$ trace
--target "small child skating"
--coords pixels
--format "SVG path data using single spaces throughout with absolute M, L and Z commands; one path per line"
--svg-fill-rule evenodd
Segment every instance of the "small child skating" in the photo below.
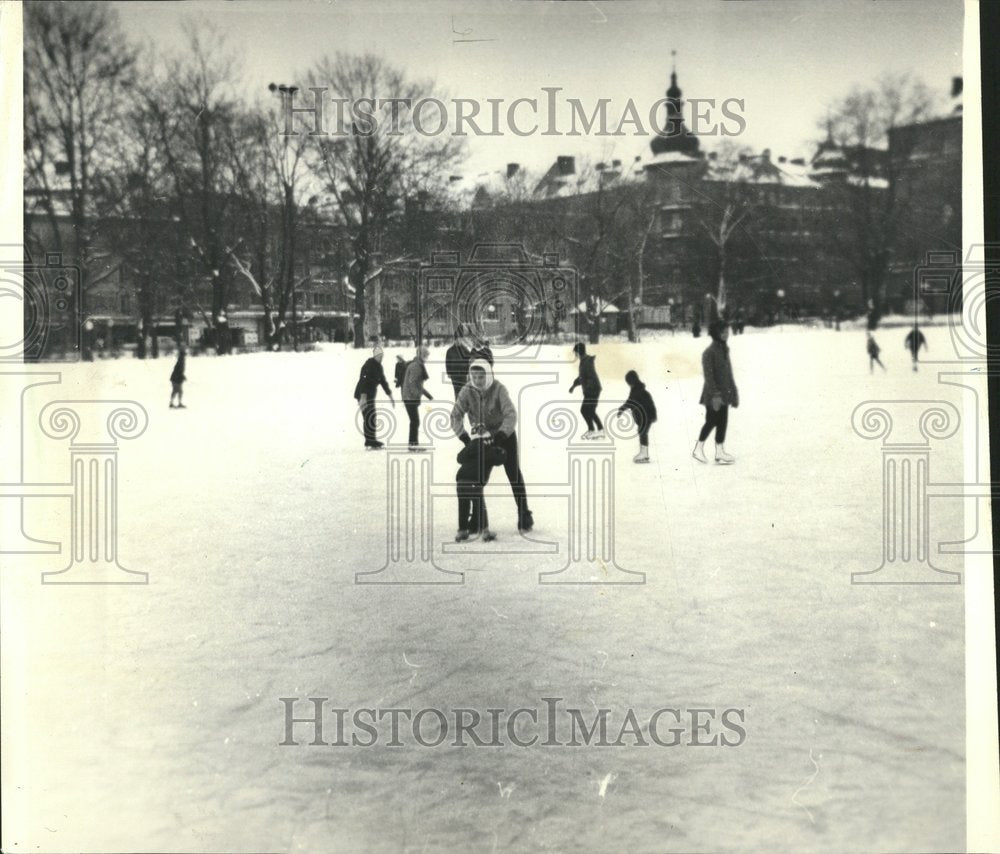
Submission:
M 170 379 L 172 386 L 172 391 L 170 399 L 170 408 L 186 408 L 182 401 L 183 397 L 183 384 L 186 379 L 185 373 L 186 353 L 185 347 L 183 345 L 179 347 L 177 360 L 171 374 Z M 176 407 L 174 402 L 175 396 L 177 400 Z
M 884 364 L 880 360 L 879 356 L 880 352 L 880 348 L 872 335 L 868 332 L 867 341 L 867 351 L 870 358 L 870 373 L 873 373 L 875 363 L 878 363 L 881 368 L 886 371 Z
M 458 507 L 458 531 L 455 538 L 456 542 L 464 542 L 479 535 L 485 543 L 496 539 L 496 535 L 489 529 L 487 509 L 483 495 L 484 487 L 488 481 L 493 467 L 503 465 L 506 459 L 505 449 L 492 444 L 492 437 L 487 431 L 474 431 L 471 439 L 456 456 L 460 466 L 456 476 Z
M 636 463 L 649 463 L 649 432 L 653 423 L 658 419 L 655 404 L 651 395 L 644 384 L 640 379 L 636 371 L 631 370 L 626 373 L 625 379 L 629 386 L 630 390 L 628 398 L 617 411 L 621 414 L 627 410 L 631 413 L 637 427 L 640 447 L 639 452 L 632 460 Z

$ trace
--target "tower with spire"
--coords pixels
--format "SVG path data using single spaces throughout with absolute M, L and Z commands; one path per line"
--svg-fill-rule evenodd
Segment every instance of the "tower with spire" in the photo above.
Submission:
M 676 62 L 676 51 L 672 51 L 672 67 L 669 87 L 666 92 L 666 121 L 663 128 L 658 130 L 651 142 L 651 148 L 654 156 L 669 153 L 676 153 L 700 158 L 699 141 L 685 126 L 682 111 L 683 104 L 682 91 L 677 83 Z

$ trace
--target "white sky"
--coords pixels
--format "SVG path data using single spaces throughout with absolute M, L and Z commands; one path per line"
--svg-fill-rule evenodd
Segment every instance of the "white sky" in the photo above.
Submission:
M 210 22 L 225 32 L 232 47 L 246 58 L 241 77 L 248 98 L 262 95 L 269 81 L 295 83 L 318 58 L 338 51 L 378 53 L 419 77 L 431 77 L 450 97 L 493 98 L 544 97 L 542 86 L 563 86 L 561 97 L 575 97 L 592 106 L 600 98 L 612 98 L 611 115 L 617 118 L 630 96 L 644 116 L 668 86 L 672 51 L 676 49 L 679 83 L 686 98 L 745 98 L 747 128 L 737 141 L 758 150 L 769 147 L 774 155 L 807 156 L 812 153 L 826 107 L 856 84 L 871 85 L 883 72 L 911 72 L 939 92 L 946 105 L 952 76 L 961 73 L 963 8 L 960 0 L 835 0 L 752 0 L 748 2 L 526 2 L 297 2 L 192 0 L 186 3 L 115 3 L 127 32 L 139 41 L 175 51 L 184 46 L 183 23 Z M 631 136 L 618 139 L 505 135 L 497 138 L 470 138 L 467 173 L 502 167 L 508 160 L 544 169 L 561 153 L 603 159 L 613 155 L 630 161 L 636 153 L 648 154 L 648 139 Z

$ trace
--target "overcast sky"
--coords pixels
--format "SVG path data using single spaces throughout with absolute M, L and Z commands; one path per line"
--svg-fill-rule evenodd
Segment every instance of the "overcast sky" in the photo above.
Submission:
M 800 0 L 750 0 L 746 2 L 451 2 L 292 2 L 192 0 L 186 3 L 115 3 L 127 32 L 138 40 L 172 51 L 184 47 L 183 22 L 210 22 L 226 33 L 233 48 L 244 57 L 241 79 L 249 97 L 263 92 L 269 81 L 295 83 L 318 58 L 338 51 L 378 53 L 420 77 L 431 77 L 451 98 L 544 98 L 543 86 L 562 86 L 561 98 L 578 98 L 592 109 L 598 98 L 611 98 L 615 124 L 630 97 L 644 116 L 668 86 L 672 51 L 676 49 L 679 83 L 686 98 L 744 98 L 746 127 L 738 141 L 758 150 L 769 147 L 775 155 L 810 156 L 826 106 L 856 84 L 871 85 L 883 72 L 911 72 L 940 92 L 946 104 L 952 76 L 961 74 L 963 10 L 961 0 Z M 508 134 L 502 137 L 470 139 L 468 173 L 499 167 L 510 161 L 544 169 L 560 153 L 599 159 L 607 156 L 613 142 L 615 156 L 630 160 L 637 153 L 648 154 L 648 138 L 518 137 Z

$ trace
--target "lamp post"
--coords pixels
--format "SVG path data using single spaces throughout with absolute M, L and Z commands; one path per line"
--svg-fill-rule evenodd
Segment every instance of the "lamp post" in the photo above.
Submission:
M 784 320 L 784 302 L 785 292 L 783 289 L 779 289 L 775 292 L 778 299 L 779 311 L 779 320 Z

